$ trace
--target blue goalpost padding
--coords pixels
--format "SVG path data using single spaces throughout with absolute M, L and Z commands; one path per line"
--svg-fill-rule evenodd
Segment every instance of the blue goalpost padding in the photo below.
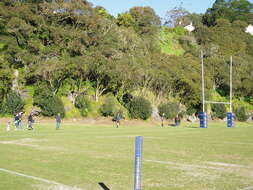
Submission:
M 200 112 L 200 128 L 208 128 L 208 114 L 205 112 Z
M 143 138 L 142 136 L 138 136 L 136 137 L 135 152 L 135 165 L 134 182 L 134 190 L 141 190 L 141 185 L 142 169 L 142 152 L 143 142 Z
M 227 114 L 227 127 L 230 128 L 234 127 L 234 114 L 235 113 L 229 112 Z

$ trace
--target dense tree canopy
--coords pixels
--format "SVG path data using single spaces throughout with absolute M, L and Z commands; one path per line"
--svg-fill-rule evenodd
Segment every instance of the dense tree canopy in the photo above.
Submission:
M 213 26 L 213 25 L 217 24 L 217 20 L 221 18 L 227 19 L 231 22 L 238 20 L 244 21 L 252 24 L 253 20 L 253 4 L 251 3 L 247 0 L 216 0 L 212 8 L 209 8 L 206 13 L 203 17 L 203 23 L 209 26 Z
M 113 93 L 120 101 L 124 94 L 139 91 L 143 97 L 149 90 L 159 99 L 177 97 L 181 103 L 191 108 L 198 109 L 200 105 L 200 63 L 199 59 L 200 49 L 204 50 L 204 57 L 207 71 L 206 80 L 206 89 L 216 89 L 222 96 L 228 96 L 229 78 L 228 72 L 230 55 L 234 57 L 234 89 L 237 97 L 244 98 L 251 101 L 253 94 L 253 36 L 244 32 L 246 26 L 253 21 L 253 4 L 246 0 L 216 0 L 212 8 L 208 9 L 205 15 L 191 14 L 183 9 L 171 11 L 173 22 L 180 26 L 173 28 L 161 25 L 161 21 L 152 8 L 148 7 L 133 7 L 127 12 L 120 14 L 116 18 L 109 14 L 107 10 L 102 7 L 93 7 L 89 2 L 82 0 L 69 1 L 63 0 L 47 1 L 43 0 L 28 0 L 16 1 L 2 0 L 0 4 L 0 101 L 3 103 L 13 86 L 13 81 L 18 79 L 14 71 L 18 71 L 19 94 L 28 86 L 38 87 L 45 86 L 53 96 L 66 96 L 70 93 L 83 94 L 92 89 L 94 100 L 98 101 L 101 95 Z M 175 48 L 182 49 L 181 54 L 165 53 L 174 51 L 163 51 L 164 46 L 168 48 L 171 43 L 177 44 Z M 186 25 L 191 22 L 197 27 L 193 33 L 186 32 L 179 24 Z

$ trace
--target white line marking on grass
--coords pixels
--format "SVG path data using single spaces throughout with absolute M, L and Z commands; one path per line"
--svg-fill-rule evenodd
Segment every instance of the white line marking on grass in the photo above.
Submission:
M 95 138 L 102 138 L 100 139 L 109 138 L 134 138 L 139 135 L 127 135 L 125 136 L 98 136 Z M 145 139 L 163 139 L 165 138 L 157 137 L 152 137 L 144 136 Z
M 43 182 L 48 184 L 55 185 L 60 189 L 69 190 L 82 190 L 82 189 L 74 187 L 69 186 L 53 181 L 38 177 L 28 175 L 13 171 L 2 168 L 0 168 L 0 171 L 15 175 L 24 177 L 39 181 Z
M 24 139 L 20 139 L 8 141 L 0 141 L 0 144 L 12 145 L 25 146 L 33 148 L 40 150 L 60 150 L 64 151 L 64 149 L 58 147 L 44 146 L 33 144 L 30 143 L 43 142 L 47 142 L 47 140 L 45 139 L 38 139 L 26 138 L 22 138 Z
M 242 145 L 252 145 L 253 143 L 249 142 L 224 142 L 225 144 L 229 144 Z
M 156 163 L 165 164 L 172 165 L 177 167 L 181 167 L 179 168 L 184 170 L 203 169 L 208 169 L 221 171 L 225 171 L 225 169 L 223 168 L 212 166 L 201 165 L 187 164 L 183 164 L 175 162 L 167 161 L 150 160 L 143 160 L 143 161 Z
M 239 189 L 237 190 L 253 190 L 253 186 L 249 186 L 251 187 L 247 187 Z
M 233 164 L 220 162 L 205 162 L 208 164 L 218 166 L 228 167 L 243 168 L 249 168 L 246 166 L 237 164 Z
M 177 163 L 169 161 L 165 161 L 151 160 L 145 160 L 143 161 L 149 162 L 153 162 L 157 163 L 166 164 L 176 165 Z

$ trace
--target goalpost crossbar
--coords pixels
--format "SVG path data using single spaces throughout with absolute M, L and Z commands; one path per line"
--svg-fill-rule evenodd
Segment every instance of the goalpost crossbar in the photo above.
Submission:
M 225 104 L 230 105 L 232 103 L 226 102 L 221 102 L 209 101 L 205 101 L 205 104 Z

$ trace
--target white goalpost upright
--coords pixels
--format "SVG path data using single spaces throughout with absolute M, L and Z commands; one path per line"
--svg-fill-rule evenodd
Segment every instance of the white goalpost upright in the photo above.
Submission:
M 230 60 L 230 101 L 228 102 L 224 102 L 206 101 L 205 98 L 205 88 L 204 71 L 204 64 L 203 51 L 201 51 L 201 65 L 202 75 L 201 79 L 202 81 L 202 112 L 200 112 L 200 127 L 203 128 L 208 128 L 208 115 L 206 111 L 205 113 L 205 104 L 222 104 L 229 105 L 229 112 L 227 112 L 227 127 L 229 127 L 229 128 L 234 126 L 234 115 L 232 111 L 232 88 L 233 82 L 232 84 L 233 76 L 232 78 L 233 72 L 233 60 L 231 55 Z

